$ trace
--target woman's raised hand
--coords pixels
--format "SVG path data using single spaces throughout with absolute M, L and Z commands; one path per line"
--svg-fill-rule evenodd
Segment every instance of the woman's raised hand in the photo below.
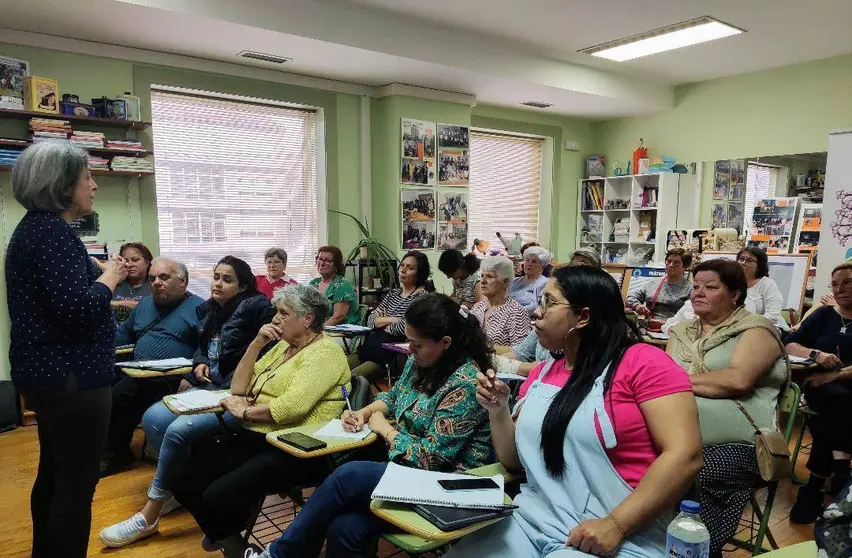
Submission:
M 262 340 L 264 344 L 273 341 L 279 341 L 282 337 L 282 332 L 279 326 L 278 326 L 273 323 L 268 323 L 261 327 L 258 332 L 257 338 Z
M 509 386 L 498 379 L 494 370 L 488 369 L 485 373 L 477 372 L 477 381 L 478 383 L 476 397 L 481 406 L 490 412 L 495 412 L 504 408 L 508 409 L 508 403 L 510 392 Z

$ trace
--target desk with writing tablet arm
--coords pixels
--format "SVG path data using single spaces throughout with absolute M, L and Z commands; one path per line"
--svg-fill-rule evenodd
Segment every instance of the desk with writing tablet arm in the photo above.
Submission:
M 377 434 L 372 432 L 362 440 L 356 440 L 344 438 L 321 437 L 313 435 L 327 423 L 318 423 L 285 429 L 267 433 L 266 438 L 267 443 L 297 458 L 310 458 L 328 456 L 334 454 L 353 450 L 365 447 L 375 442 L 378 438 Z M 313 437 L 326 443 L 327 447 L 317 450 L 307 452 L 278 440 L 277 436 L 286 433 L 299 433 Z
M 224 408 L 220 406 L 216 408 L 213 407 L 204 409 L 192 410 L 183 410 L 173 405 L 173 400 L 176 394 L 164 396 L 162 400 L 169 411 L 176 415 L 194 415 L 210 413 L 215 413 L 220 414 L 224 412 Z M 218 393 L 230 395 L 229 390 L 216 390 L 210 393 Z
M 135 368 L 126 368 L 122 367 L 121 371 L 125 374 L 130 377 L 139 379 L 144 378 L 160 378 L 177 376 L 181 376 L 191 372 L 193 368 L 189 367 L 182 367 L 169 370 L 155 370 Z

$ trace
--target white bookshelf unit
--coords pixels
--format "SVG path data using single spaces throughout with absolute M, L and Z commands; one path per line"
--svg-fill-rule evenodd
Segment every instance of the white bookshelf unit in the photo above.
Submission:
M 696 196 L 692 175 L 669 173 L 623 176 L 580 180 L 578 190 L 577 247 L 592 249 L 599 253 L 604 264 L 643 265 L 662 261 L 665 253 L 666 234 L 670 229 L 694 228 L 697 224 L 688 212 L 678 210 L 694 206 Z

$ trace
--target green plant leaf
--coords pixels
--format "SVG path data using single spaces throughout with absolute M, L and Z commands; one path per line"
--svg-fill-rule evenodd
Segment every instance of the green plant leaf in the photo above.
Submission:
M 362 224 L 360 220 L 354 216 L 348 213 L 332 209 L 328 209 L 327 211 L 347 216 L 351 218 L 359 227 L 363 235 L 368 238 L 372 235 L 369 230 L 364 224 Z

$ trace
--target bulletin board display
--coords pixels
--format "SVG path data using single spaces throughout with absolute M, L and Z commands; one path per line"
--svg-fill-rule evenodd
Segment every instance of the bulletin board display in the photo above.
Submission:
M 768 254 L 769 276 L 775 281 L 785 300 L 785 308 L 794 308 L 801 314 L 804 302 L 808 276 L 811 260 L 811 253 L 804 254 Z M 736 261 L 736 253 L 730 252 L 705 252 L 703 256 L 704 260 L 723 258 Z

